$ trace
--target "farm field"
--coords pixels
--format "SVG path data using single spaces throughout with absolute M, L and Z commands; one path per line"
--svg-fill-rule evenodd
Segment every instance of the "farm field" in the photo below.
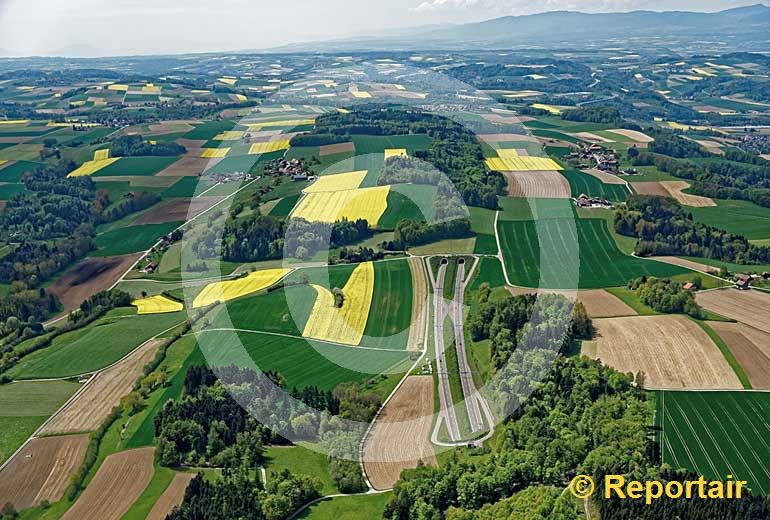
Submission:
M 61 498 L 72 477 L 82 462 L 88 443 L 88 435 L 71 435 L 65 436 L 34 438 L 0 473 L 0 502 L 12 504 L 16 509 L 20 510 L 39 505 L 42 501 L 55 502 Z
M 19 382 L 0 386 L 0 429 L 3 433 L 0 437 L 0 464 L 8 458 L 60 407 L 78 390 L 79 385 L 75 383 L 66 381 L 47 381 L 43 382 Z
M 362 518 L 378 518 L 382 516 L 393 493 L 380 493 L 378 494 L 338 497 L 326 499 L 310 507 L 299 515 L 296 519 L 307 520 L 358 520 Z
M 770 294 L 755 290 L 741 291 L 731 288 L 701 292 L 696 295 L 696 302 L 708 310 L 748 325 L 770 334 Z
M 406 259 L 373 263 L 374 271 L 374 286 L 371 299 L 371 305 L 361 344 L 370 347 L 402 349 L 406 349 L 409 343 L 410 325 L 413 312 L 413 299 L 412 276 L 409 264 Z
M 596 340 L 583 342 L 582 354 L 597 359 L 623 373 L 644 373 L 644 382 L 646 388 L 685 389 L 743 389 L 742 384 L 722 353 L 703 329 L 687 317 L 679 315 L 645 316 L 598 319 L 593 321 L 596 332 Z
M 572 197 L 577 198 L 579 195 L 584 194 L 590 197 L 597 197 L 606 199 L 612 202 L 623 202 L 629 197 L 630 193 L 624 184 L 611 184 L 602 182 L 594 176 L 577 170 L 564 170 L 563 175 L 568 179 Z
M 759 206 L 747 201 L 733 200 L 716 200 L 717 207 L 695 208 L 691 209 L 695 221 L 740 235 L 752 240 L 770 239 L 770 209 Z
M 351 274 L 345 286 L 341 288 L 343 297 L 341 306 L 337 306 L 334 295 L 328 288 L 318 285 L 312 285 L 317 294 L 314 306 L 303 331 L 303 337 L 311 338 L 350 345 L 356 345 L 360 344 L 366 329 L 367 322 L 371 306 L 375 282 L 375 269 L 372 262 L 366 262 L 358 265 Z M 376 332 L 386 332 L 383 330 L 375 329 Z
M 382 410 L 367 438 L 363 450 L 364 469 L 370 482 L 374 488 L 380 490 L 392 488 L 403 469 L 416 467 L 420 461 L 426 465 L 437 465 L 430 439 L 430 435 L 433 417 L 433 402 L 434 388 L 432 376 L 409 376 L 393 397 Z
M 148 250 L 165 235 L 182 225 L 184 221 L 175 221 L 159 224 L 148 224 L 131 226 L 120 228 L 100 234 L 96 238 L 97 250 L 90 256 L 100 257 L 124 255 Z
M 172 165 L 178 158 L 176 157 L 122 157 L 115 159 L 109 159 L 110 163 L 100 168 L 93 174 L 94 178 L 112 176 L 151 176 Z
M 52 345 L 22 358 L 7 374 L 13 379 L 27 379 L 67 377 L 88 373 L 101 369 L 117 361 L 151 337 L 184 321 L 188 317 L 183 313 L 176 313 L 126 317 L 113 313 L 82 329 L 63 334 L 54 339 Z M 111 338 L 109 343 L 104 342 L 105 337 Z
M 744 371 L 753 389 L 764 390 L 770 390 L 770 334 L 766 333 L 742 323 L 710 322 L 708 324 L 727 345 Z
M 156 205 L 149 210 L 141 214 L 137 219 L 132 222 L 133 225 L 163 224 L 170 222 L 187 221 L 205 212 L 218 203 L 222 201 L 223 197 L 207 196 L 203 196 L 190 199 L 183 198 L 179 198 L 162 202 Z
M 193 302 L 193 307 L 196 308 L 204 307 L 218 301 L 225 302 L 266 289 L 276 283 L 287 275 L 292 270 L 282 268 L 257 271 L 251 273 L 244 277 L 238 279 L 218 282 L 214 282 L 206 286 L 196 297 Z
M 428 318 L 428 311 L 425 304 L 428 302 L 428 276 L 422 259 L 411 257 L 408 260 L 411 275 L 412 293 L 412 300 L 409 335 L 407 343 L 407 350 L 412 351 L 418 351 L 422 349 L 426 338 L 426 326 Z
M 300 388 L 312 385 L 324 389 L 332 389 L 340 383 L 348 381 L 363 381 L 377 374 L 388 372 L 403 373 L 409 369 L 411 362 L 406 352 L 391 350 L 370 350 L 359 347 L 347 347 L 298 338 L 243 332 L 223 334 L 219 332 L 204 332 L 199 335 L 199 342 L 208 362 L 215 366 L 225 366 L 236 363 L 247 368 L 253 362 L 263 371 L 272 370 L 280 372 L 285 378 L 288 388 L 296 387 Z M 214 340 L 208 340 L 207 336 L 215 333 Z
M 119 404 L 121 398 L 132 391 L 134 383 L 143 375 L 142 368 L 152 361 L 161 342 L 160 340 L 149 340 L 141 347 L 115 365 L 93 377 L 75 399 L 71 400 L 64 409 L 54 416 L 44 428 L 41 433 L 45 435 L 56 435 L 91 431 L 97 429 L 113 408 Z
M 191 480 L 195 477 L 195 473 L 176 473 L 172 481 L 154 505 L 147 516 L 145 520 L 165 520 L 166 516 L 171 512 L 173 508 L 181 504 L 186 490 Z
M 153 461 L 154 455 L 154 448 L 141 448 L 111 455 L 106 458 L 94 477 L 80 497 L 61 519 L 66 520 L 80 520 L 84 518 L 98 518 L 108 520 L 119 520 L 129 510 L 131 506 L 142 493 L 152 478 L 154 471 Z
M 94 294 L 110 288 L 139 258 L 138 254 L 109 257 L 89 258 L 79 262 L 54 282 L 47 290 L 57 296 L 62 304 L 63 312 L 67 312 L 77 307 L 85 300 Z
M 184 307 L 182 303 L 171 299 L 163 295 L 155 295 L 148 297 L 133 301 L 132 304 L 137 307 L 137 314 L 141 315 L 146 314 L 156 314 L 182 311 Z
M 352 221 L 359 219 L 366 219 L 372 226 L 376 227 L 387 208 L 388 194 L 390 190 L 390 186 L 383 186 L 325 193 L 311 193 L 302 198 L 294 209 L 291 215 L 294 218 L 303 218 L 310 222 L 327 222 L 331 223 L 346 218 Z
M 644 275 L 665 277 L 688 272 L 683 268 L 649 260 L 631 257 L 618 250 L 604 220 L 590 219 L 566 220 L 562 218 L 534 221 L 498 221 L 498 227 L 502 251 L 509 278 L 513 284 L 525 287 L 560 288 L 599 288 L 625 285 L 628 280 Z
M 504 172 L 508 184 L 507 195 L 511 197 L 540 198 L 568 198 L 570 194 L 569 184 L 565 179 L 563 175 L 556 171 L 517 171 L 513 172 Z
M 517 287 L 507 287 L 508 291 L 514 296 L 526 294 L 548 293 L 558 294 L 562 294 L 570 300 L 582 303 L 587 313 L 590 318 L 605 318 L 629 316 L 635 316 L 637 312 L 617 297 L 602 289 L 572 291 L 544 290 L 537 291 L 532 289 Z
M 330 470 L 330 462 L 327 455 L 302 445 L 292 446 L 274 446 L 266 448 L 266 470 L 268 482 L 278 473 L 286 469 L 295 474 L 307 475 L 318 479 L 323 483 L 323 494 L 334 494 L 339 492 L 331 477 Z
M 725 478 L 728 474 L 746 482 L 755 495 L 764 495 L 770 493 L 770 469 L 767 464 L 770 459 L 770 428 L 767 418 L 770 413 L 770 394 L 750 392 L 665 392 L 657 392 L 656 405 L 656 425 L 660 428 L 661 450 L 662 461 L 676 468 L 683 467 L 705 476 L 707 480 Z

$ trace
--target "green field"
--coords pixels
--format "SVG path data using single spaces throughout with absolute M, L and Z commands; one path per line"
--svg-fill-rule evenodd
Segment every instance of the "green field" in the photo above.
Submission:
M 590 197 L 597 197 L 606 199 L 612 202 L 625 202 L 630 194 L 625 185 L 604 183 L 592 175 L 576 170 L 566 170 L 561 173 L 567 178 L 569 183 L 572 197 L 577 197 L 582 194 L 588 195 Z
M 296 518 L 306 520 L 353 520 L 381 518 L 393 493 L 388 493 L 327 498 L 305 510 Z
M 178 157 L 121 157 L 119 160 L 100 170 L 92 176 L 96 178 L 110 176 L 150 176 L 166 168 L 178 160 Z
M 662 461 L 676 468 L 686 468 L 709 479 L 725 480 L 728 474 L 748 482 L 748 486 L 758 495 L 767 495 L 770 491 L 770 397 L 770 393 L 758 392 L 674 392 L 664 391 L 657 393 L 656 425 L 660 428 L 660 445 Z
M 339 493 L 339 491 L 331 479 L 328 455 L 298 445 L 296 446 L 285 446 L 267 447 L 266 452 L 266 468 L 267 480 L 270 481 L 278 473 L 286 469 L 294 474 L 318 478 L 323 484 L 322 494 L 327 495 Z
M 411 184 L 392 185 L 387 200 L 387 208 L 376 226 L 381 229 L 394 229 L 400 220 L 409 220 L 434 222 L 435 218 L 434 203 L 436 199 L 437 188 L 435 186 Z
M 473 291 L 478 290 L 482 283 L 487 283 L 492 288 L 505 286 L 505 280 L 504 275 L 500 261 L 496 258 L 488 257 L 482 257 L 479 261 L 480 263 L 477 267 L 468 286 L 468 290 Z
M 375 276 L 373 297 L 362 345 L 379 348 L 405 349 L 407 345 L 411 318 L 412 304 L 412 285 L 410 268 L 406 260 L 374 262 Z
M 548 219 L 535 221 L 499 221 L 498 226 L 502 250 L 508 275 L 513 284 L 528 287 L 557 288 L 599 288 L 625 285 L 628 280 L 644 275 L 666 277 L 688 272 L 682 268 L 650 260 L 636 258 L 625 255 L 617 248 L 604 219 Z
M 207 338 L 211 333 L 203 333 L 199 335 L 200 344 L 208 362 L 214 366 L 226 366 L 234 364 L 243 367 L 249 367 L 254 363 L 262 371 L 274 370 L 281 373 L 285 377 L 287 388 L 313 385 L 323 389 L 331 389 L 343 382 L 356 381 L 361 382 L 398 365 L 398 372 L 407 372 L 411 363 L 407 353 L 398 351 L 372 350 L 361 348 L 340 346 L 299 338 L 245 332 L 225 333 L 213 332 L 215 339 Z
M 296 194 L 279 199 L 279 202 L 270 210 L 269 215 L 276 217 L 287 217 L 292 211 L 302 195 Z
M 739 235 L 751 240 L 770 239 L 770 208 L 765 208 L 747 201 L 737 200 L 716 200 L 717 207 L 687 208 L 687 211 L 692 213 L 695 221 Z
M 121 255 L 149 250 L 160 238 L 182 225 L 182 220 L 159 224 L 148 224 L 131 226 L 115 229 L 101 234 L 96 237 L 97 250 L 91 253 L 91 256 L 110 256 Z
M 0 440 L 0 463 L 4 462 L 8 457 L 26 441 L 43 422 L 69 399 L 79 388 L 79 384 L 66 381 L 46 381 L 44 382 L 22 382 L 0 385 Z
M 191 176 L 187 176 L 180 179 L 161 193 L 162 197 L 166 198 L 181 197 L 191 197 L 195 195 L 200 181 L 199 177 Z
M 0 185 L 0 200 L 8 200 L 17 195 L 23 193 L 26 189 L 25 185 L 20 183 L 4 183 Z
M 468 208 L 472 230 L 476 235 L 476 239 L 473 252 L 477 254 L 490 254 L 494 255 L 498 253 L 495 235 L 495 211 L 488 209 L 473 207 Z
M 68 377 L 91 372 L 101 369 L 119 360 L 145 341 L 157 334 L 181 322 L 188 316 L 183 312 L 152 315 L 140 315 L 118 316 L 113 312 L 82 329 L 63 334 L 54 339 L 51 346 L 32 353 L 21 359 L 18 364 L 11 368 L 7 373 L 12 379 L 31 379 Z
M 22 161 L 0 167 L 0 182 L 7 183 L 16 183 L 20 182 L 21 176 L 26 172 L 33 172 L 44 164 L 39 163 Z

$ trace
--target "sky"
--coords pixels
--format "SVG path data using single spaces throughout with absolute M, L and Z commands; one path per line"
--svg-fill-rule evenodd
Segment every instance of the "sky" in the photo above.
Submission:
M 757 3 L 761 0 L 408 0 L 59 0 L 0 0 L 0 57 L 41 55 L 72 56 L 104 56 L 265 49 L 287 44 L 377 33 L 390 29 L 433 24 L 474 22 L 507 15 L 521 15 L 562 9 L 589 12 L 627 11 L 636 9 L 713 11 Z

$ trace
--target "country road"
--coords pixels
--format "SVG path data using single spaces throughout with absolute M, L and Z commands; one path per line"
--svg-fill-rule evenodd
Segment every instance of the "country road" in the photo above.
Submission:
M 465 279 L 465 262 L 460 260 L 457 267 L 454 296 L 451 306 L 457 356 L 462 387 L 472 434 L 483 430 L 484 424 L 479 404 L 480 397 L 475 386 L 471 369 L 468 362 L 464 339 L 464 328 L 463 301 L 466 284 Z
M 431 279 L 433 287 L 434 318 L 434 341 L 437 366 L 437 374 L 439 382 L 440 416 L 444 418 L 450 438 L 454 442 L 460 441 L 460 433 L 451 392 L 447 364 L 444 352 L 444 334 L 443 325 L 446 314 L 446 307 L 443 297 L 443 291 L 447 264 L 441 263 L 436 280 Z

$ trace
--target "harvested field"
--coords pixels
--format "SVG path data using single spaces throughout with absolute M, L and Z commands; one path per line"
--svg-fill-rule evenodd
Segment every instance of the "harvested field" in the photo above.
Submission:
M 346 143 L 341 143 L 321 146 L 319 154 L 321 157 L 341 153 L 355 153 L 355 144 L 352 142 L 348 142 Z
M 141 448 L 134 450 L 126 451 L 114 454 L 107 457 L 90 483 L 74 505 L 61 519 L 66 520 L 80 520 L 90 518 L 97 518 L 101 520 L 120 520 L 142 493 L 149 483 L 154 473 L 154 448 Z
M 166 168 L 157 173 L 155 177 L 169 177 L 198 176 L 207 169 L 216 165 L 223 160 L 220 158 L 208 159 L 199 157 L 201 152 L 197 151 L 195 156 L 186 156 L 181 158 Z
M 131 254 L 129 255 L 104 257 L 100 258 L 89 258 L 77 264 L 69 270 L 47 289 L 50 293 L 55 294 L 61 302 L 65 313 L 79 306 L 84 300 L 101 291 L 108 289 L 119 280 L 122 275 L 138 260 L 141 254 Z
M 174 142 L 188 149 L 196 149 L 203 148 L 208 141 L 204 139 L 200 140 L 193 139 L 179 138 Z
M 708 310 L 751 326 L 770 334 L 770 294 L 754 290 L 746 291 L 741 291 L 737 289 L 729 288 L 710 291 L 702 291 L 696 294 L 696 302 Z
M 154 124 L 149 125 L 150 133 L 149 135 L 161 135 L 171 133 L 186 133 L 194 130 L 193 123 L 199 123 L 199 121 L 173 120 L 169 120 Z
M 402 470 L 416 467 L 420 460 L 427 465 L 437 465 L 430 441 L 430 432 L 433 415 L 433 380 L 431 376 L 409 376 L 382 410 L 367 438 L 363 448 L 363 463 L 366 474 L 372 486 L 380 490 L 392 488 L 398 479 Z
M 130 393 L 136 380 L 141 377 L 143 368 L 153 359 L 162 340 L 148 340 L 128 356 L 113 366 L 93 376 L 78 394 L 67 404 L 65 408 L 55 415 L 41 431 L 41 435 L 52 435 L 86 432 L 96 430 L 113 407 L 118 405 L 122 397 Z
M 770 390 L 770 335 L 741 323 L 709 322 L 709 324 L 725 342 L 746 374 L 753 389 Z
M 718 142 L 706 140 L 697 140 L 695 141 L 709 152 L 718 155 L 724 155 L 724 150 L 722 144 Z
M 428 282 L 424 264 L 421 258 L 409 257 L 408 259 L 412 280 L 412 308 L 410 326 L 407 347 L 407 351 L 421 351 L 425 340 L 426 327 L 426 323 L 428 316 Z
M 158 500 L 146 518 L 146 520 L 165 520 L 166 516 L 170 513 L 173 508 L 181 504 L 184 498 L 185 491 L 191 480 L 195 477 L 195 473 L 177 473 L 171 483 Z
M 88 442 L 88 435 L 68 435 L 33 439 L 0 473 L 0 502 L 4 504 L 10 502 L 18 511 L 38 505 L 44 500 L 52 503 L 61 499 L 72 476 L 82 464 Z
M 604 171 L 594 168 L 590 169 L 582 170 L 582 171 L 596 178 L 602 182 L 606 184 L 610 184 L 625 185 L 626 181 L 615 175 L 608 172 Z
M 503 125 L 515 125 L 521 123 L 520 119 L 516 116 L 510 116 L 506 117 L 499 114 L 485 114 L 480 116 L 487 121 Z
M 516 172 L 505 172 L 504 174 L 508 182 L 508 195 L 514 197 L 551 198 L 569 198 L 570 194 L 570 187 L 566 178 L 562 175 L 555 171 L 532 171 L 524 172 L 518 171 Z
M 479 140 L 490 144 L 502 142 L 507 142 L 524 141 L 536 143 L 540 142 L 537 138 L 524 134 L 502 133 L 498 134 L 483 134 L 477 136 Z
M 593 321 L 597 336 L 594 341 L 583 343 L 583 354 L 600 360 L 605 364 L 625 373 L 644 373 L 645 387 L 661 389 L 743 389 L 742 385 L 723 355 L 704 330 L 691 320 L 681 315 L 645 316 L 598 319 Z
M 654 257 L 655 260 L 673 265 L 677 265 L 691 270 L 717 274 L 719 273 L 719 269 L 715 267 L 682 258 L 666 256 L 659 257 Z
M 654 139 L 641 132 L 633 130 L 623 129 L 614 129 L 606 131 L 626 137 L 636 142 L 641 143 L 648 143 L 654 141 Z
M 585 308 L 587 313 L 590 318 L 605 318 L 629 316 L 637 316 L 637 312 L 618 298 L 608 292 L 601 289 L 573 291 L 566 291 L 542 289 L 539 292 L 549 294 L 561 294 L 571 300 L 582 303 Z M 510 286 L 506 288 L 514 296 L 539 293 L 537 289 Z
M 153 224 L 160 224 L 170 222 L 186 221 L 202 213 L 221 201 L 224 197 L 210 196 L 205 196 L 188 199 L 177 199 L 169 200 L 157 205 L 137 218 L 132 224 L 134 225 Z
M 582 140 L 593 143 L 611 143 L 615 141 L 607 138 L 600 135 L 589 132 L 580 132 L 576 133 L 567 134 Z
M 632 185 L 635 192 L 640 195 L 658 196 L 667 197 L 671 196 L 667 189 L 659 182 L 636 182 L 632 184 Z
M 661 181 L 660 184 L 668 191 L 670 195 L 682 204 L 687 206 L 698 207 L 710 207 L 718 205 L 710 198 L 687 194 L 682 191 L 690 187 L 690 184 L 684 181 Z

